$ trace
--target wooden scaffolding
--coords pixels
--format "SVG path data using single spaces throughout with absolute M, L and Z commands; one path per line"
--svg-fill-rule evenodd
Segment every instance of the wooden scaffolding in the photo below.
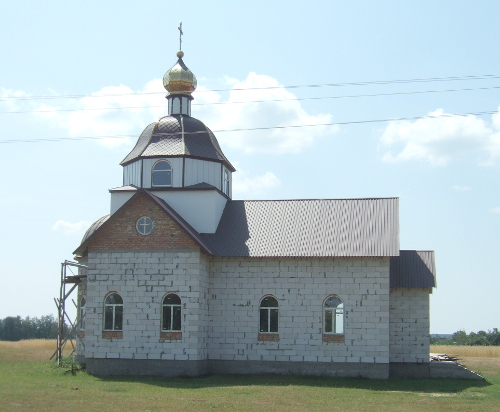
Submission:
M 51 359 L 55 358 L 59 366 L 61 363 L 63 350 L 68 342 L 70 342 L 72 349 L 70 356 L 74 355 L 76 347 L 72 338 L 74 335 L 76 339 L 80 339 L 79 345 L 84 345 L 84 343 L 77 334 L 77 323 L 79 318 L 78 313 L 75 319 L 72 319 L 68 314 L 66 310 L 66 302 L 72 293 L 82 281 L 83 278 L 86 278 L 86 275 L 81 275 L 67 274 L 67 268 L 70 267 L 83 268 L 86 270 L 87 266 L 71 261 L 65 260 L 61 265 L 61 280 L 59 298 L 54 298 L 54 300 L 58 310 L 58 326 L 57 349 L 51 357 Z M 72 299 L 74 306 L 78 309 L 77 303 Z M 67 292 L 67 285 L 71 285 L 71 286 Z

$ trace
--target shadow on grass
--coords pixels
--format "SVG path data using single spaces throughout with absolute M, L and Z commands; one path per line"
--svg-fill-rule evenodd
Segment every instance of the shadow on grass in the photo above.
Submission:
M 453 379 L 407 379 L 393 378 L 386 380 L 377 380 L 357 378 L 339 378 L 269 375 L 214 375 L 205 377 L 182 378 L 142 377 L 124 376 L 101 376 L 96 378 L 104 382 L 124 382 L 145 384 L 168 388 L 189 389 L 197 389 L 215 387 L 267 386 L 302 386 L 349 389 L 357 389 L 377 391 L 395 391 L 441 393 L 458 393 L 471 388 L 484 388 L 492 385 L 490 382 L 484 381 Z

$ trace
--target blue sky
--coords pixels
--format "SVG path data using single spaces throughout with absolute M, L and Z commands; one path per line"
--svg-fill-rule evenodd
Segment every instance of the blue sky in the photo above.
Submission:
M 462 328 L 469 331 L 499 327 L 498 270 L 500 214 L 498 179 L 500 160 L 500 59 L 495 42 L 500 36 L 500 3 L 493 1 L 254 1 L 250 2 L 202 1 L 179 2 L 167 1 L 75 1 L 15 2 L 0 0 L 0 161 L 3 179 L 0 249 L 0 316 L 39 316 L 56 312 L 52 298 L 58 295 L 60 262 L 70 258 L 89 224 L 109 211 L 109 188 L 122 185 L 121 162 L 145 126 L 167 112 L 160 78 L 176 61 L 179 21 L 183 21 L 185 63 L 199 78 L 192 113 L 215 132 L 227 157 L 239 170 L 234 175 L 234 199 L 400 197 L 400 249 L 435 250 L 439 285 L 431 297 L 431 333 L 451 333 Z M 222 130 L 324 124 L 331 125 L 230 132 Z M 283 86 L 338 84 L 334 86 L 288 88 Z M 273 89 L 234 90 L 248 87 Z

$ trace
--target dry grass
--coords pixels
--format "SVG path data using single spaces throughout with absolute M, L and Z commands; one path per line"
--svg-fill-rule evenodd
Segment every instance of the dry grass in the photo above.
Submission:
M 48 339 L 31 339 L 33 340 L 9 341 L 0 341 L 0 358 L 8 359 L 11 361 L 19 361 L 23 360 L 30 361 L 47 361 L 52 356 L 56 349 L 57 345 L 57 341 Z M 68 342 L 63 353 L 64 356 L 69 356 L 72 349 L 70 342 Z
M 483 358 L 487 357 L 492 358 L 500 358 L 500 346 L 469 346 L 447 345 L 431 345 L 430 352 L 443 354 L 454 355 L 460 358 L 467 357 L 474 357 Z
M 13 342 L 9 341 L 0 341 L 0 348 L 6 348 L 19 349 L 23 348 L 36 349 L 53 349 L 55 350 L 57 342 L 55 339 L 32 339 L 28 340 L 22 340 Z

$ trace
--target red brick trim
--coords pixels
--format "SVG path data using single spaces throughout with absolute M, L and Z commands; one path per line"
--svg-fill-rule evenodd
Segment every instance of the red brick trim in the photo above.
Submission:
M 344 335 L 332 334 L 324 334 L 323 333 L 322 338 L 323 343 L 344 343 L 345 341 L 345 337 Z
M 160 339 L 163 340 L 171 340 L 169 341 L 178 340 L 182 340 L 182 332 L 160 332 Z
M 279 342 L 280 338 L 278 333 L 259 333 L 258 336 L 258 341 L 267 342 Z
M 123 331 L 103 331 L 102 334 L 102 338 L 105 339 L 123 339 Z
M 183 227 L 170 216 L 145 192 L 140 192 L 135 195 L 121 208 L 114 214 L 85 242 L 79 248 L 94 250 L 123 250 L 137 249 L 141 250 L 150 249 L 162 250 L 169 249 L 186 249 L 199 250 L 200 246 L 193 240 Z M 146 236 L 139 233 L 136 228 L 136 223 L 139 218 L 147 215 L 155 223 L 151 233 Z

